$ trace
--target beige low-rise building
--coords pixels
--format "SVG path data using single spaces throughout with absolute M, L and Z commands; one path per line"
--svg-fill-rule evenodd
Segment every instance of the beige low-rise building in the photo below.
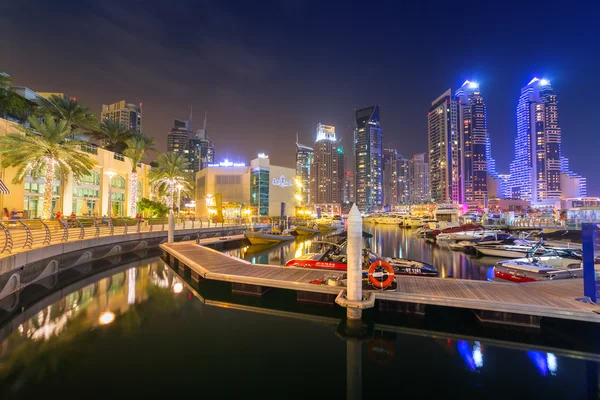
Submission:
M 64 183 L 59 180 L 53 182 L 53 216 L 59 211 L 64 215 L 70 215 L 74 213 L 79 216 L 100 216 L 109 215 L 114 216 L 135 217 L 136 213 L 131 211 L 128 206 L 132 191 L 130 178 L 132 168 L 131 161 L 122 155 L 95 146 L 91 144 L 86 144 L 81 147 L 81 151 L 85 152 L 96 162 L 96 166 L 91 170 L 89 174 L 78 181 L 71 176 Z M 27 176 L 22 184 L 16 184 L 12 182 L 16 172 L 15 168 L 0 169 L 0 178 L 11 194 L 0 194 L 0 210 L 6 208 L 11 213 L 15 212 L 19 218 L 37 218 L 41 215 L 43 194 L 45 179 L 37 179 Z M 148 177 L 150 166 L 146 164 L 139 164 L 137 169 L 138 175 L 137 193 L 138 199 L 142 197 L 150 197 L 150 183 Z M 9 133 L 19 133 L 15 123 L 0 118 L 0 135 L 5 135 Z M 109 204 L 112 204 L 112 212 L 109 213 Z M 112 196 L 112 201 L 109 201 L 109 192 Z
M 217 164 L 209 164 L 207 168 L 199 171 L 196 175 L 197 194 L 196 199 L 196 216 L 201 218 L 215 216 L 220 208 L 223 218 L 294 216 L 296 204 L 295 169 L 286 167 L 271 165 L 268 156 L 261 155 L 248 164 L 242 163 L 234 163 L 226 160 Z

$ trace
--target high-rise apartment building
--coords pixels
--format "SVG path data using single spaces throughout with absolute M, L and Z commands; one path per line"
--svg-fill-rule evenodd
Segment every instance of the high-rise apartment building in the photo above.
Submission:
M 299 189 L 303 204 L 312 203 L 311 190 L 310 191 L 311 183 L 311 167 L 314 155 L 314 149 L 310 147 L 300 144 L 297 138 L 296 143 L 296 179 L 301 185 Z
M 457 127 L 457 107 L 450 88 L 446 92 L 433 101 L 428 113 L 428 145 L 429 167 L 429 182 L 432 201 L 439 203 L 450 202 L 461 202 L 462 191 L 460 174 L 461 170 L 461 143 L 459 131 Z
M 425 203 L 430 201 L 429 172 L 429 168 L 428 163 L 425 162 L 425 156 L 424 152 L 419 154 L 415 154 L 409 162 L 409 173 L 408 173 L 410 182 L 409 185 L 409 202 L 412 204 L 418 204 Z
M 460 146 L 460 193 L 458 197 L 458 201 L 473 205 L 482 206 L 487 195 L 488 153 L 491 153 L 489 136 L 487 131 L 486 116 L 486 108 L 477 83 L 467 80 L 455 93 L 455 102 L 457 110 L 459 137 L 458 145 Z
M 387 148 L 383 148 L 383 198 L 384 196 L 383 204 L 386 206 L 392 206 L 398 204 L 399 200 L 398 185 L 398 154 L 395 149 Z
M 189 146 L 189 156 L 190 164 L 194 172 L 197 172 L 205 168 L 210 164 L 215 163 L 215 146 L 213 141 L 208 138 L 206 126 L 207 121 L 205 117 L 203 128 L 197 130 L 190 135 Z
M 379 208 L 383 205 L 383 171 L 382 166 L 383 141 L 379 118 L 379 105 L 354 111 L 356 127 L 354 133 L 355 171 L 355 202 L 360 209 L 369 211 Z
M 128 103 L 124 100 L 119 101 L 119 102 L 108 105 L 102 104 L 101 121 L 106 121 L 110 120 L 121 123 L 122 125 L 127 127 L 131 130 L 141 134 L 142 130 L 142 102 L 138 105 Z
M 345 171 L 344 178 L 344 192 L 343 201 L 346 203 L 354 202 L 355 190 L 354 177 L 354 172 L 350 171 Z
M 535 204 L 548 199 L 556 199 L 561 197 L 561 130 L 559 125 L 557 97 L 548 80 L 534 78 L 522 89 L 517 108 L 517 133 L 515 141 L 515 157 L 510 168 L 510 177 L 511 197 L 530 201 Z
M 396 171 L 397 169 L 397 183 L 398 203 L 403 204 L 408 204 L 410 201 L 410 160 L 398 154 Z
M 317 124 L 317 138 L 314 147 L 314 156 L 310 171 L 310 190 L 311 202 L 315 204 L 322 204 L 341 203 L 343 198 L 343 176 L 339 175 L 343 168 L 344 159 L 343 151 L 339 146 L 335 133 L 335 127 L 321 124 Z
M 167 146 L 168 152 L 172 152 L 179 153 L 183 155 L 189 159 L 190 155 L 190 139 L 192 134 L 190 129 L 191 123 L 188 119 L 187 121 L 175 119 L 174 122 L 173 127 L 168 134 L 167 141 Z M 192 171 L 192 166 L 190 166 L 190 171 Z

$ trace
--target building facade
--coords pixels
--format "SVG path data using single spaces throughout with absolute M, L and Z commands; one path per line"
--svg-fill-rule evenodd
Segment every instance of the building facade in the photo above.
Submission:
M 383 142 L 382 131 L 380 127 L 379 109 L 379 105 L 354 111 L 356 127 L 354 133 L 355 171 L 355 202 L 362 211 L 370 211 L 380 208 L 383 204 Z
M 59 178 L 53 182 L 53 197 L 51 210 L 53 215 L 60 211 L 64 215 L 70 215 L 74 213 L 78 216 L 102 216 L 135 217 L 128 206 L 133 188 L 131 178 L 131 161 L 120 154 L 103 149 L 88 143 L 81 145 L 80 151 L 87 154 L 96 164 L 87 175 L 76 181 L 71 174 L 64 183 Z M 20 184 L 13 184 L 12 181 L 17 172 L 15 168 L 0 169 L 0 178 L 9 190 L 10 194 L 0 195 L 0 209 L 6 208 L 10 211 L 15 211 L 19 217 L 24 219 L 39 218 L 42 211 L 44 187 L 46 183 L 44 178 L 34 179 L 30 176 L 25 177 L 24 182 Z M 142 164 L 137 169 L 137 183 L 136 187 L 138 199 L 151 197 L 150 183 L 148 176 L 150 165 Z M 0 135 L 21 132 L 16 129 L 16 124 L 0 118 Z
M 271 165 L 269 157 L 263 155 L 251 161 L 249 166 L 243 163 L 233 163 L 226 160 L 217 164 L 209 164 L 203 169 L 196 173 L 197 194 L 196 199 L 196 216 L 201 218 L 213 216 L 220 212 L 224 218 L 294 216 L 295 212 L 295 169 Z
M 385 207 L 395 205 L 399 203 L 398 179 L 399 179 L 398 162 L 398 154 L 395 149 L 385 148 L 383 150 L 383 196 L 384 198 L 383 203 Z
M 343 202 L 346 203 L 354 202 L 355 188 L 354 180 L 355 176 L 353 171 L 345 171 L 344 176 L 344 193 Z
M 428 163 L 425 162 L 425 153 L 421 153 L 413 156 L 409 163 L 409 202 L 412 204 L 418 204 L 430 202 L 429 171 Z
M 301 144 L 296 141 L 296 178 L 299 183 L 299 193 L 301 197 L 301 203 L 308 204 L 312 202 L 310 186 L 311 188 L 311 167 L 314 155 L 314 149 L 310 147 Z
M 215 161 L 215 146 L 213 141 L 208 138 L 206 127 L 195 131 L 190 137 L 189 144 L 189 161 L 193 172 L 197 172 L 207 167 L 208 164 L 213 164 Z
M 460 136 L 457 127 L 457 110 L 456 103 L 452 97 L 451 89 L 448 90 L 433 101 L 428 113 L 428 149 L 430 194 L 431 200 L 437 203 L 460 202 L 462 190 L 460 174 L 461 168 L 461 155 Z
M 317 124 L 316 141 L 314 147 L 314 154 L 310 171 L 310 183 L 311 203 L 316 204 L 335 203 L 341 203 L 343 195 L 343 175 L 339 175 L 344 169 L 344 156 L 342 148 L 340 147 L 335 134 L 335 127 L 321 124 Z
M 190 159 L 190 141 L 192 133 L 190 128 L 192 123 L 188 120 L 182 120 L 174 119 L 173 129 L 167 133 L 167 151 L 182 154 L 185 158 Z M 192 165 L 189 165 L 190 171 L 192 170 Z
M 139 133 L 143 133 L 142 116 L 142 102 L 138 105 L 128 103 L 124 100 L 108 105 L 102 104 L 101 121 L 106 121 L 111 120 L 117 122 L 133 131 Z
M 520 199 L 530 201 L 534 204 L 561 197 L 561 130 L 559 125 L 557 97 L 548 80 L 534 78 L 521 91 L 517 108 L 517 133 L 515 141 L 515 156 L 510 168 L 510 176 L 511 198 Z
M 397 182 L 398 204 L 408 204 L 410 201 L 410 162 L 411 161 L 399 154 L 397 160 L 397 166 L 396 168 L 398 173 L 397 178 Z
M 460 152 L 460 192 L 458 201 L 471 205 L 482 206 L 487 197 L 488 153 L 491 153 L 489 136 L 487 131 L 486 114 L 486 107 L 476 82 L 467 81 L 455 93 L 455 99 L 457 110 Z

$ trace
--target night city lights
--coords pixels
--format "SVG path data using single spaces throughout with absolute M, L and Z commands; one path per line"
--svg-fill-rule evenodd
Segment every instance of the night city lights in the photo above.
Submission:
M 0 7 L 0 299 L 0 398 L 82 398 L 91 391 L 102 398 L 141 397 L 232 399 L 364 399 L 388 397 L 415 399 L 596 399 L 600 398 L 600 176 L 598 169 L 597 82 L 600 2 L 582 4 L 534 0 L 515 3 L 379 2 L 295 0 L 262 1 L 53 1 L 5 1 Z

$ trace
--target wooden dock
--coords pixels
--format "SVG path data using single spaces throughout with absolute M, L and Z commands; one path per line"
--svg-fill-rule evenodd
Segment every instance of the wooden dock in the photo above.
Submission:
M 600 306 L 580 302 L 575 299 L 583 296 L 583 283 L 581 279 L 564 280 L 523 284 L 404 276 L 398 276 L 398 287 L 396 291 L 375 291 L 376 300 L 381 301 L 424 304 L 470 309 L 486 313 L 504 313 L 540 317 L 546 317 L 593 322 L 600 322 Z M 184 265 L 192 270 L 192 274 L 205 279 L 231 282 L 235 284 L 255 285 L 260 287 L 289 289 L 297 291 L 337 295 L 344 287 L 311 284 L 309 282 L 329 276 L 341 276 L 341 272 L 269 265 L 252 264 L 248 262 L 190 242 L 171 243 L 160 246 L 169 258 L 172 267 L 176 261 L 180 268 Z

